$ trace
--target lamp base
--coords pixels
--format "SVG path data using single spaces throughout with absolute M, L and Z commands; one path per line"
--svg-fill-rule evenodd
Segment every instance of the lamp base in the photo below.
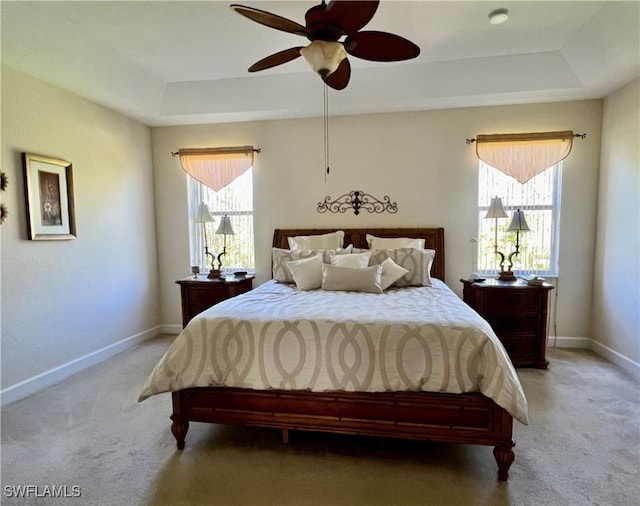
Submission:
M 212 268 L 209 273 L 207 277 L 209 279 L 217 279 L 222 278 L 222 273 L 220 269 L 214 269 Z
M 513 272 L 509 270 L 510 271 L 502 271 L 498 274 L 497 279 L 500 281 L 516 281 L 517 279 L 513 273 Z

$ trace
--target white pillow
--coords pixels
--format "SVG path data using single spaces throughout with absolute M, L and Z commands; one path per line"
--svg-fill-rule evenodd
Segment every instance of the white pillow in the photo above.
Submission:
M 288 240 L 289 246 L 291 250 L 308 249 L 329 249 L 342 248 L 344 237 L 344 231 L 340 230 L 339 231 L 317 235 L 301 236 L 289 237 Z
M 382 289 L 385 290 L 388 288 L 410 271 L 398 265 L 391 258 L 387 258 L 380 264 L 382 267 Z
M 430 275 L 431 267 L 436 254 L 435 250 L 427 249 L 404 248 L 398 249 L 377 250 L 372 252 L 370 261 L 370 265 L 382 264 L 383 261 L 390 257 L 398 265 L 408 270 L 408 272 L 394 283 L 394 286 L 400 287 L 413 286 L 432 286 L 432 281 Z
M 289 269 L 296 284 L 297 290 L 313 290 L 321 287 L 322 283 L 322 268 L 323 264 L 322 259 L 322 254 L 319 253 L 314 256 L 298 260 L 286 262 L 286 264 Z
M 340 255 L 332 255 L 330 261 L 331 265 L 343 267 L 356 268 L 366 268 L 369 264 L 370 257 L 371 255 L 371 251 L 356 254 Z
M 382 238 L 367 234 L 366 239 L 370 249 L 377 249 L 375 250 L 386 249 L 413 248 L 423 249 L 425 245 L 425 239 L 409 238 Z
M 353 268 L 336 266 L 327 264 L 322 264 L 322 281 L 321 286 L 322 290 L 335 291 L 351 291 L 373 293 L 382 293 L 382 266 L 380 265 L 364 268 Z
M 346 248 L 323 250 L 292 250 L 276 248 L 272 248 L 272 278 L 278 282 L 287 283 L 294 283 L 294 280 L 286 264 L 286 262 L 314 256 L 319 253 L 323 253 L 323 262 L 329 263 L 333 256 L 350 254 L 353 245 L 350 245 Z

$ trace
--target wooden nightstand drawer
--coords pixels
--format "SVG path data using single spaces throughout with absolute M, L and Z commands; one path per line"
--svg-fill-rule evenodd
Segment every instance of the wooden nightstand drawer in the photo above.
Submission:
M 189 321 L 194 317 L 209 308 L 216 304 L 218 302 L 210 304 L 195 304 L 191 303 L 191 304 L 187 306 L 183 306 L 183 309 L 186 313 Z
M 537 312 L 538 306 L 538 294 L 535 292 L 529 292 L 499 291 L 501 292 L 492 293 L 491 296 L 486 298 L 484 311 L 487 313 L 494 314 L 509 314 L 515 312 L 522 312 L 524 311 Z
M 548 294 L 554 287 L 546 283 L 541 285 L 531 286 L 520 280 L 513 282 L 504 282 L 493 279 L 489 279 L 483 282 L 476 282 L 469 280 L 461 280 L 464 286 L 463 293 L 464 301 L 487 320 L 505 348 L 515 366 L 531 366 L 545 369 L 549 363 L 545 360 L 547 331 L 547 316 Z
M 226 299 L 226 291 L 224 286 L 208 286 L 206 287 L 190 287 L 188 290 L 188 299 L 190 304 L 210 306 L 222 301 Z
M 535 360 L 537 352 L 536 346 L 535 335 L 531 335 L 527 338 L 510 339 L 508 338 L 500 338 L 508 354 L 514 363 L 519 362 L 531 362 Z
M 522 314 L 504 313 L 502 314 L 487 314 L 483 316 L 490 324 L 496 333 L 509 332 L 519 332 L 535 334 L 538 328 L 538 313 L 528 314 Z
M 240 294 L 250 291 L 253 287 L 253 275 L 228 279 L 190 278 L 177 281 L 175 282 L 180 285 L 181 293 L 182 312 L 183 328 L 194 317 L 203 311 L 218 303 Z

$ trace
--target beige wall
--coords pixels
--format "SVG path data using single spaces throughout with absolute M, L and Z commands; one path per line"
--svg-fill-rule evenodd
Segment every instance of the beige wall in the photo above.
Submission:
M 331 174 L 324 180 L 322 119 L 290 120 L 158 128 L 152 129 L 3 65 L 2 70 L 2 170 L 8 174 L 11 186 L 1 195 L 11 214 L 0 230 L 2 390 L 8 388 L 142 336 L 154 335 L 163 323 L 180 326 L 179 290 L 173 281 L 189 274 L 188 229 L 185 176 L 171 152 L 183 147 L 253 144 L 263 150 L 256 158 L 254 174 L 258 284 L 269 278 L 271 235 L 275 227 L 445 226 L 447 283 L 460 294 L 459 278 L 467 275 L 471 267 L 469 239 L 476 235 L 475 208 L 477 185 L 475 152 L 464 140 L 477 134 L 570 129 L 588 133 L 587 141 L 576 141 L 563 173 L 560 260 L 560 275 L 551 305 L 556 307 L 558 336 L 594 338 L 604 350 L 638 363 L 639 308 L 638 151 L 638 80 L 606 100 L 602 119 L 602 100 L 330 118 Z M 21 155 L 23 151 L 63 158 L 73 162 L 78 238 L 72 241 L 28 241 Z M 379 197 L 389 195 L 399 206 L 398 214 L 318 214 L 315 206 L 327 195 L 334 197 L 351 190 L 362 190 Z M 599 163 L 603 166 L 598 187 Z
M 2 170 L 8 174 L 10 185 L 2 197 L 11 214 L 2 227 L 2 291 L 1 312 L 2 389 L 7 389 L 27 379 L 49 374 L 54 379 L 58 368 L 157 327 L 159 315 L 153 184 L 149 128 L 118 114 L 7 67 L 2 66 Z M 73 163 L 77 238 L 71 241 L 28 241 L 21 152 L 29 152 L 68 160 Z M 67 369 L 71 371 L 91 362 L 82 360 Z
M 604 102 L 601 164 L 599 188 L 596 253 L 593 291 L 594 295 L 593 314 L 593 337 L 604 355 L 620 354 L 634 362 L 629 368 L 636 369 L 640 366 L 640 135 L 640 80 L 636 80 L 610 96 Z
M 256 160 L 254 175 L 257 283 L 270 278 L 270 245 L 274 227 L 445 226 L 447 284 L 461 294 L 459 279 L 471 271 L 470 238 L 476 236 L 477 164 L 474 147 L 465 144 L 465 139 L 481 133 L 528 132 L 555 130 L 571 130 L 588 133 L 587 140 L 575 142 L 573 151 L 564 164 L 561 225 L 560 266 L 557 295 L 557 330 L 559 336 L 586 338 L 591 335 L 590 316 L 593 269 L 602 100 L 532 105 L 521 105 L 408 113 L 336 117 L 330 118 L 330 147 L 331 173 L 325 185 L 323 165 L 323 119 L 289 120 L 158 128 L 151 129 L 157 213 L 162 321 L 166 324 L 180 324 L 179 290 L 174 281 L 189 274 L 189 263 L 185 176 L 177 159 L 169 155 L 178 148 L 251 144 L 262 149 Z M 398 214 L 318 214 L 316 204 L 326 196 L 336 197 L 351 190 L 362 190 L 378 197 L 386 195 L 398 203 Z
M 183 147 L 253 144 L 263 150 L 256 158 L 254 174 L 258 284 L 270 277 L 270 243 L 274 227 L 445 226 L 447 283 L 460 294 L 459 278 L 467 275 L 471 267 L 469 239 L 476 235 L 475 210 L 477 186 L 475 149 L 463 140 L 484 133 L 574 129 L 588 134 L 587 141 L 576 141 L 563 173 L 560 258 L 560 275 L 552 300 L 559 336 L 594 339 L 604 354 L 619 356 L 638 366 L 639 304 L 638 196 L 640 167 L 638 148 L 638 80 L 606 99 L 602 118 L 602 100 L 330 118 L 331 174 L 324 180 L 322 119 L 290 120 L 158 128 L 152 129 L 3 65 L 2 70 L 2 168 L 12 183 L 2 197 L 11 214 L 0 230 L 1 272 L 2 389 L 7 388 L 143 335 L 152 335 L 164 324 L 180 326 L 179 292 L 174 280 L 189 275 L 188 226 L 185 176 L 171 152 Z M 21 153 L 25 151 L 71 160 L 74 167 L 78 237 L 75 241 L 27 241 Z M 318 214 L 317 202 L 356 189 L 381 197 L 388 194 L 399 206 L 398 214 Z

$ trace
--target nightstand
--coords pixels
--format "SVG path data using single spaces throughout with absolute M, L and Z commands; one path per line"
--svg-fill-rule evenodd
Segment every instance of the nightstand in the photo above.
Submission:
M 253 287 L 253 282 L 254 276 L 250 275 L 237 278 L 223 279 L 209 279 L 204 276 L 195 279 L 192 277 L 176 281 L 180 285 L 181 293 L 182 317 L 183 328 L 195 316 L 206 309 L 222 301 L 243 293 L 250 291 Z
M 523 280 L 507 282 L 490 279 L 480 282 L 463 279 L 463 300 L 479 313 L 491 326 L 501 341 L 515 366 L 546 369 L 549 362 L 545 359 L 547 335 L 548 293 L 555 288 L 547 283 L 534 286 L 528 284 Z

